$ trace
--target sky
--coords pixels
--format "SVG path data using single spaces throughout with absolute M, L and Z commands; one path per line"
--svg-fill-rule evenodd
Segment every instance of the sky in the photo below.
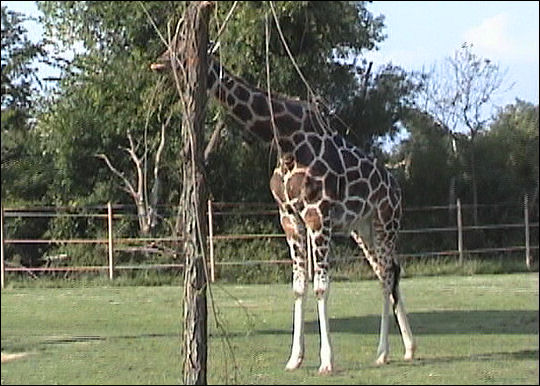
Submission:
M 450 57 L 464 42 L 473 43 L 472 52 L 483 58 L 487 58 L 498 64 L 505 72 L 506 87 L 493 99 L 496 106 L 504 106 L 514 102 L 518 98 L 535 104 L 539 104 L 539 2 L 535 1 L 374 1 L 366 6 L 376 16 L 385 15 L 385 40 L 378 45 L 378 51 L 366 52 L 366 58 L 374 63 L 375 67 L 389 62 L 410 71 L 428 69 Z M 9 8 L 27 15 L 38 16 L 37 7 L 33 1 L 1 1 Z M 30 40 L 38 40 L 44 31 L 34 23 L 27 25 Z
M 381 14 L 385 16 L 385 33 L 388 37 L 379 44 L 379 49 L 366 55 L 375 65 L 391 62 L 407 70 L 429 70 L 433 65 L 440 64 L 453 54 L 465 42 L 473 44 L 472 52 L 480 57 L 489 59 L 498 64 L 506 73 L 505 90 L 495 98 L 495 102 L 502 106 L 515 102 L 515 97 L 538 105 L 539 99 L 539 2 L 535 1 L 375 1 L 366 7 L 376 16 Z M 510 90 L 506 89 L 513 84 Z

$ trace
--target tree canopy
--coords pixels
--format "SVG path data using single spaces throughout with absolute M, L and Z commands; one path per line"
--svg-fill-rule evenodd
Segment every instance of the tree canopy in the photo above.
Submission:
M 111 201 L 130 205 L 141 199 L 147 211 L 163 204 L 177 204 L 180 199 L 181 110 L 172 80 L 153 74 L 148 67 L 165 48 L 165 43 L 185 8 L 185 2 L 161 1 L 125 2 L 87 1 L 39 1 L 45 35 L 40 43 L 31 43 L 22 24 L 26 17 L 2 8 L 2 199 L 4 204 L 93 205 Z M 368 63 L 363 56 L 384 42 L 385 19 L 372 13 L 367 2 L 273 2 L 279 30 L 268 2 L 217 2 L 210 21 L 210 38 L 220 42 L 215 54 L 228 69 L 257 87 L 266 88 L 266 33 L 268 29 L 271 91 L 305 99 L 311 96 L 288 53 L 284 41 L 310 87 L 326 106 L 333 127 L 354 143 L 396 166 L 408 205 L 445 204 L 455 195 L 470 201 L 473 177 L 479 203 L 519 200 L 525 192 L 535 201 L 538 196 L 538 106 L 523 101 L 501 108 L 493 120 L 475 114 L 474 100 L 462 89 L 459 94 L 446 92 L 442 86 L 453 80 L 449 77 L 437 80 L 432 73 L 419 78 L 390 63 Z M 206 117 L 206 139 L 216 146 L 208 147 L 207 170 L 208 186 L 213 199 L 223 201 L 273 201 L 267 185 L 276 157 L 270 149 L 247 135 L 213 102 Z M 491 86 L 500 86 L 499 78 L 482 78 L 481 74 L 500 74 L 492 61 L 477 57 L 468 45 L 452 58 L 455 74 L 470 75 L 469 84 L 484 80 Z M 62 69 L 55 93 L 42 93 L 36 75 L 35 59 L 47 60 Z M 403 126 L 411 135 L 391 154 L 383 154 L 376 139 L 383 135 L 394 135 Z M 449 110 L 454 119 L 461 110 L 471 133 L 460 133 L 442 119 Z M 50 232 L 85 231 L 69 224 L 52 224 Z M 65 47 L 76 48 L 73 59 L 60 59 Z M 440 110 L 427 108 L 421 97 L 431 96 L 431 106 L 440 106 Z M 476 93 L 479 108 L 491 94 Z M 50 52 L 43 49 L 45 42 L 55 47 Z M 137 187 L 140 181 L 143 188 L 130 191 L 129 186 Z M 167 232 L 165 225 L 154 231 Z

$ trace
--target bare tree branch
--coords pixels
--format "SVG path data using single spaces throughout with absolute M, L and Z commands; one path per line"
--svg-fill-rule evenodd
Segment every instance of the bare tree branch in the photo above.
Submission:
M 105 154 L 102 153 L 94 155 L 98 158 L 99 158 L 103 159 L 111 171 L 116 175 L 121 178 L 125 185 L 124 190 L 125 190 L 135 199 L 137 195 L 137 193 L 130 182 L 124 175 L 125 174 L 121 172 L 116 169 L 112 164 L 109 159 Z
M 204 160 L 205 164 L 207 163 L 210 155 L 213 150 L 217 147 L 219 143 L 219 139 L 221 138 L 222 132 L 225 126 L 224 122 L 221 120 L 219 120 L 216 125 L 210 139 L 207 144 L 204 151 Z
M 161 155 L 165 146 L 165 130 L 166 128 L 169 124 L 172 117 L 172 110 L 163 124 L 162 122 L 161 128 L 161 132 L 160 143 L 157 150 L 155 158 L 154 169 L 154 179 L 158 179 L 159 166 Z
M 495 94 L 502 86 L 505 73 L 500 71 L 499 66 L 493 63 L 488 59 L 481 59 L 471 51 L 471 45 L 463 44 L 460 50 L 456 51 L 453 57 L 447 58 L 446 65 L 437 73 L 433 70 L 427 79 L 421 99 L 425 104 L 425 111 L 441 124 L 452 138 L 454 146 L 458 139 L 465 138 L 469 146 L 469 158 L 474 210 L 474 224 L 478 222 L 477 206 L 478 200 L 478 190 L 476 178 L 475 138 L 487 126 L 490 116 L 486 110 Z
M 143 170 L 142 163 L 141 159 L 137 156 L 136 151 L 138 146 L 136 146 L 132 136 L 128 131 L 127 136 L 130 144 L 130 148 L 123 148 L 130 156 L 132 160 L 135 165 L 137 174 L 137 200 L 142 200 L 143 198 L 144 175 Z M 137 202 L 137 206 L 141 203 Z

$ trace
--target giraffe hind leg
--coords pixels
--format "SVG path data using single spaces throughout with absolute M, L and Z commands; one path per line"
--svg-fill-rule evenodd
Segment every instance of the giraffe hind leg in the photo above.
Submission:
M 400 288 L 399 283 L 396 283 L 393 297 L 394 301 L 393 309 L 395 318 L 398 325 L 405 349 L 404 359 L 408 361 L 413 360 L 416 349 L 416 344 L 413 337 L 411 328 L 409 323 L 408 318 Z
M 399 284 L 400 278 L 400 266 L 393 256 L 393 247 L 389 251 L 380 240 L 385 240 L 381 237 L 377 237 L 372 227 L 366 231 L 365 225 L 357 231 L 351 232 L 352 237 L 362 249 L 366 258 L 377 276 L 381 282 L 383 287 L 383 306 L 381 318 L 379 347 L 378 345 L 376 364 L 382 364 L 387 363 L 389 351 L 388 337 L 389 321 L 389 306 L 391 301 L 393 306 L 392 310 L 401 335 L 405 349 L 405 360 L 412 360 L 416 346 L 413 339 Z M 393 245 L 393 243 L 385 243 L 388 244 Z
M 330 335 L 327 300 L 329 295 L 330 288 L 329 265 L 328 260 L 330 235 L 329 218 L 323 220 L 323 225 L 322 229 L 315 230 L 311 229 L 308 230 L 308 242 L 310 243 L 313 260 L 313 267 L 314 271 L 313 280 L 313 290 L 316 298 L 319 323 L 320 343 L 320 359 L 319 374 L 329 374 L 333 372 L 333 359 Z

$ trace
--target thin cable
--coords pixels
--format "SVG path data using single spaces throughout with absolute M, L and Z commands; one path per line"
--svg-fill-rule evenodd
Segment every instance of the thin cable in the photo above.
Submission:
M 273 5 L 273 1 L 269 1 L 270 8 L 282 43 L 295 69 L 308 90 L 308 96 L 309 102 L 314 108 L 317 121 L 324 131 L 334 132 L 329 125 L 328 119 L 324 119 L 322 114 L 318 106 L 323 105 L 327 110 L 331 110 L 324 101 L 324 99 L 315 93 L 300 69 L 287 43 L 283 33 Z M 343 124 L 349 132 L 352 129 L 336 114 L 334 114 L 340 123 Z
M 296 62 L 287 44 L 282 31 L 276 14 L 274 8 L 272 1 L 269 1 L 271 11 L 279 34 L 285 49 L 295 69 L 300 77 L 304 83 L 310 95 L 315 95 L 315 94 L 304 76 Z
M 215 40 L 216 43 L 213 46 L 209 51 L 210 53 L 214 53 L 214 48 L 218 45 L 218 41 L 226 26 L 236 7 L 239 1 L 235 1 L 231 7 L 223 23 L 219 29 L 216 35 Z M 216 14 L 217 12 L 217 6 L 216 8 Z M 217 21 L 217 16 L 216 19 Z
M 318 106 L 322 103 L 328 110 L 328 107 L 323 103 L 323 98 L 317 95 L 313 90 L 305 77 L 299 67 L 287 43 L 283 33 L 278 19 L 273 5 L 272 1 L 269 1 L 270 6 L 273 16 L 280 38 L 285 49 L 296 71 L 303 82 L 308 92 L 308 102 L 313 109 L 315 114 L 314 115 L 318 125 L 313 126 L 322 128 L 323 132 L 328 132 L 332 133 L 333 131 L 330 127 L 327 120 L 325 120 Z M 311 113 L 310 116 L 311 119 Z
M 160 38 L 163 43 L 168 47 L 168 43 L 167 41 L 161 33 L 159 29 L 155 23 L 153 19 L 147 10 L 142 1 L 139 1 L 139 3 L 156 32 Z
M 275 141 L 278 153 L 278 158 L 282 157 L 281 156 L 281 148 L 279 144 L 278 137 L 278 132 L 276 124 L 275 124 L 273 108 L 271 96 L 270 77 L 269 51 L 270 32 L 268 20 L 268 15 L 269 14 L 265 13 L 265 42 L 266 56 L 265 54 L 266 62 L 266 67 L 267 89 L 267 100 L 269 108 L 272 128 L 273 132 L 274 140 Z

